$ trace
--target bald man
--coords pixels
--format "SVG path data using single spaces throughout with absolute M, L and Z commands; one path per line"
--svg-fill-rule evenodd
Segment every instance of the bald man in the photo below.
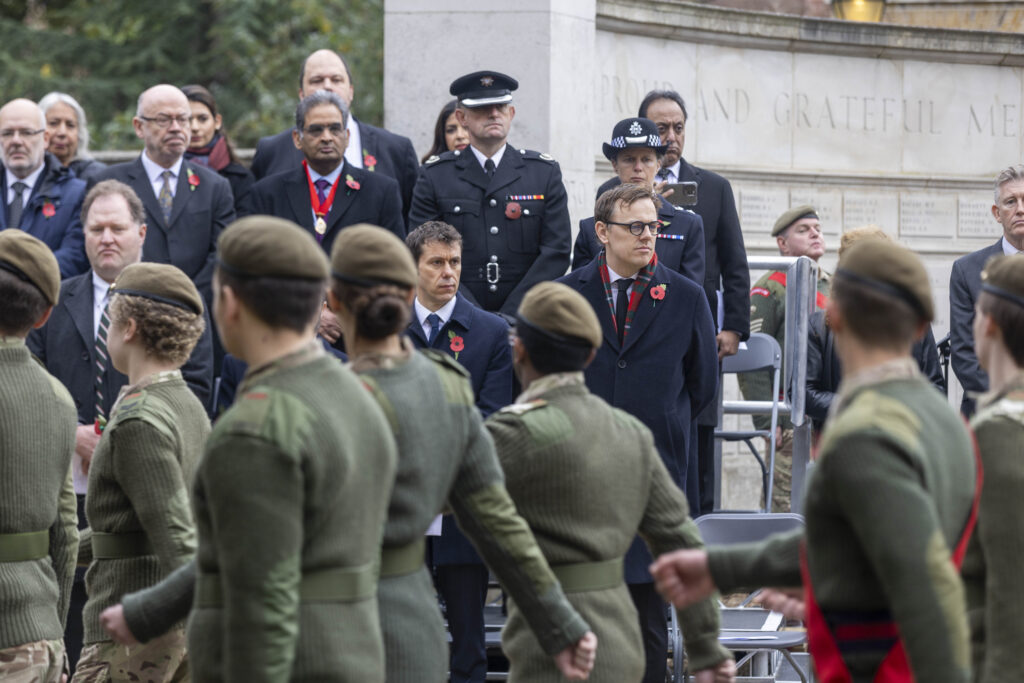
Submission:
M 0 108 L 0 159 L 2 163 L 3 210 L 0 214 L 0 229 L 19 228 L 44 242 L 57 258 L 62 279 L 82 273 L 88 268 L 80 216 L 86 184 L 61 164 L 57 158 L 45 151 L 49 140 L 44 114 L 35 103 L 26 99 L 14 99 Z
M 347 165 L 370 172 L 377 172 L 395 179 L 398 183 L 403 204 L 403 221 L 407 218 L 419 166 L 418 158 L 409 139 L 359 121 L 350 115 L 346 127 L 349 139 L 344 155 Z M 354 87 L 350 70 L 343 57 L 333 50 L 321 49 L 310 54 L 304 61 L 300 70 L 298 96 L 299 102 L 319 90 L 327 90 L 338 95 L 350 111 L 354 95 Z M 267 176 L 297 168 L 303 160 L 303 155 L 292 142 L 292 127 L 278 134 L 262 138 L 258 142 L 251 169 L 257 180 Z
M 112 178 L 128 184 L 144 203 L 148 230 L 141 260 L 174 264 L 193 280 L 209 307 L 211 303 L 211 283 L 217 239 L 224 227 L 235 219 L 234 202 L 228 181 L 212 170 L 183 159 L 190 140 L 190 107 L 185 95 L 177 86 L 162 84 L 151 87 L 140 95 L 133 124 L 137 136 L 143 141 L 144 149 L 138 159 L 109 167 L 98 175 L 98 180 Z

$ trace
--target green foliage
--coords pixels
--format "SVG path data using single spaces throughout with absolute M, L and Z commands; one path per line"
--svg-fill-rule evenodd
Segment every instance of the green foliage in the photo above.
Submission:
M 148 87 L 164 81 L 181 86 L 195 82 L 208 87 L 217 99 L 228 132 L 236 146 L 252 146 L 260 136 L 276 133 L 291 124 L 297 97 L 299 69 L 304 58 L 315 49 L 330 47 L 342 53 L 349 65 L 355 87 L 354 109 L 362 120 L 378 124 L 382 121 L 383 53 L 383 0 L 167 0 L 157 3 L 142 3 L 135 0 L 30 0 L 23 2 L 0 0 L 0 72 L 4 73 L 0 94 L 3 102 L 20 96 L 37 100 L 52 89 L 67 92 L 79 100 L 88 115 L 93 149 L 132 149 L 140 146 L 130 124 L 138 95 Z

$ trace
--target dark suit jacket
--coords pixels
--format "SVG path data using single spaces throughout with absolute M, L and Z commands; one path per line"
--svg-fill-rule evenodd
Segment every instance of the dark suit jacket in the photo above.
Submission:
M 329 255 L 334 241 L 344 227 L 360 223 L 368 223 L 383 227 L 404 240 L 405 226 L 401 214 L 401 203 L 397 184 L 393 179 L 386 176 L 357 169 L 345 162 L 338 179 L 339 185 L 326 220 L 327 230 L 320 244 Z M 300 166 L 259 180 L 251 189 L 249 213 L 271 215 L 295 222 L 316 237 L 308 180 L 305 169 Z M 347 186 L 347 175 L 360 186 L 357 190 Z
M 704 287 L 713 316 L 717 319 L 717 291 L 721 282 L 724 302 L 724 318 L 720 325 L 721 329 L 737 332 L 743 340 L 749 336 L 750 313 L 750 279 L 744 243 L 731 186 L 727 179 L 711 171 L 694 166 L 681 159 L 679 182 L 696 182 L 698 186 L 698 203 L 692 208 L 703 220 L 705 243 L 705 274 Z M 616 177 L 603 184 L 598 191 L 598 196 L 621 181 Z
M 455 357 L 455 352 L 451 350 L 450 332 L 462 338 L 464 347 L 456 359 L 469 373 L 477 407 L 484 417 L 513 402 L 513 369 L 508 325 L 501 317 L 473 306 L 462 295 L 458 295 L 451 319 L 441 329 L 432 345 L 428 345 L 422 326 L 414 313 L 406 334 L 417 349 L 432 348 Z M 433 563 L 441 565 L 458 564 L 478 564 L 482 562 L 472 545 L 459 529 L 451 515 L 445 515 L 442 524 L 442 534 L 431 543 Z
M 412 144 L 408 138 L 356 120 L 360 135 L 365 171 L 379 173 L 397 181 L 400 189 L 403 221 L 407 219 L 419 166 L 419 161 Z M 261 138 L 258 142 L 251 166 L 251 170 L 257 180 L 274 174 L 293 169 L 301 164 L 304 155 L 294 146 L 291 128 L 276 135 Z M 370 160 L 377 162 L 369 165 Z
M 673 206 L 667 201 L 663 201 L 658 213 L 663 226 L 656 239 L 656 250 L 658 261 L 702 286 L 705 278 L 704 239 L 703 221 L 700 216 L 691 211 Z M 597 257 L 603 248 L 596 236 L 594 216 L 580 221 L 579 229 L 574 248 L 572 270 L 578 270 Z
M 980 290 L 982 269 L 989 259 L 1003 253 L 1001 237 L 995 244 L 964 256 L 955 261 L 951 271 L 949 289 L 950 312 L 951 366 L 965 391 L 960 410 L 966 417 L 974 412 L 975 402 L 966 392 L 979 393 L 987 391 L 989 386 L 988 376 L 980 367 L 974 351 L 973 325 L 974 309 Z
M 234 201 L 229 182 L 209 168 L 183 160 L 176 187 L 170 221 L 166 221 L 140 157 L 134 161 L 114 165 L 97 174 L 97 180 L 116 179 L 129 185 L 141 199 L 146 211 L 147 234 L 143 248 L 143 261 L 174 264 L 194 281 L 209 308 L 212 302 L 212 281 L 217 241 L 222 230 L 235 219 Z M 198 179 L 198 185 L 190 184 L 188 178 L 189 169 Z
M 83 274 L 64 280 L 61 285 L 59 300 L 46 324 L 30 333 L 27 339 L 28 348 L 68 390 L 75 402 L 80 424 L 89 424 L 95 421 L 95 336 L 93 330 L 93 315 L 94 301 L 91 269 Z M 205 328 L 189 359 L 182 368 L 183 377 L 205 408 L 209 406 L 213 369 L 212 330 L 208 310 L 204 309 Z M 105 373 L 102 404 L 108 415 L 121 387 L 127 384 L 128 378 L 109 365 Z
M 5 209 L 0 211 L 0 230 L 17 227 L 44 242 L 53 252 L 58 262 L 62 278 L 78 275 L 89 268 L 84 248 L 84 238 L 80 215 L 86 188 L 86 183 L 60 164 L 54 155 L 45 153 L 43 168 L 24 207 L 19 226 L 9 226 L 6 174 L 0 163 L 0 201 Z M 47 215 L 52 208 L 53 215 Z
M 631 413 L 651 430 L 657 448 L 671 476 L 680 489 L 685 490 L 688 459 L 696 457 L 696 443 L 691 449 L 692 424 L 698 413 L 713 401 L 716 395 L 718 375 L 717 351 L 714 326 L 706 298 L 698 285 L 659 263 L 651 282 L 667 284 L 665 299 L 655 302 L 648 290 L 640 301 L 623 346 L 619 345 L 611 312 L 596 260 L 558 280 L 584 295 L 594 309 L 602 326 L 604 341 L 594 360 L 585 372 L 586 382 L 591 391 L 612 405 Z M 651 560 L 644 544 L 637 539 L 626 558 L 626 581 L 632 583 L 651 582 L 647 568 Z

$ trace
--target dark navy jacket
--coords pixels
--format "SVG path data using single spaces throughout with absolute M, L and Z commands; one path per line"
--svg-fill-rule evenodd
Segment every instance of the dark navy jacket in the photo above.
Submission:
M 0 197 L 5 209 L 0 211 L 0 230 L 19 227 L 24 231 L 44 242 L 53 252 L 58 262 L 62 279 L 84 273 L 90 267 L 84 249 L 84 238 L 80 215 L 86 188 L 85 181 L 77 178 L 52 155 L 47 152 L 44 156 L 43 168 L 35 183 L 23 212 L 19 226 L 8 225 L 8 215 L 6 174 L 0 165 L 0 187 L 3 191 Z
M 687 277 L 701 286 L 704 282 L 705 270 L 703 221 L 700 216 L 689 210 L 677 207 L 664 200 L 657 214 L 664 225 L 657 238 L 655 247 L 659 262 Z M 596 257 L 603 248 L 596 235 L 594 216 L 580 221 L 579 230 L 574 247 L 572 267 L 573 271 L 580 269 Z
M 339 185 L 326 220 L 327 228 L 321 244 L 329 255 L 334 241 L 344 227 L 360 223 L 367 223 L 385 228 L 404 240 L 405 226 L 401 212 L 401 199 L 396 181 L 384 175 L 355 168 L 345 162 L 337 181 Z M 293 221 L 316 237 L 307 173 L 301 165 L 291 170 L 266 177 L 254 184 L 249 194 L 250 199 L 247 214 L 266 214 Z M 347 176 L 352 177 L 352 188 L 348 183 Z
M 449 331 L 462 338 L 463 348 L 456 359 L 470 374 L 476 405 L 484 417 L 513 402 L 513 369 L 508 325 L 500 316 L 478 309 L 462 296 L 457 294 L 456 304 L 450 319 L 441 329 L 430 348 L 437 349 L 455 358 Z M 482 563 L 470 542 L 459 530 L 452 515 L 445 515 L 442 524 L 442 535 L 434 539 L 432 544 L 434 564 L 457 564 Z M 418 349 L 427 348 L 427 340 L 422 327 L 415 314 L 406 334 Z
M 634 315 L 630 329 L 620 349 L 611 312 L 598 268 L 598 260 L 594 260 L 559 280 L 583 295 L 595 310 L 604 332 L 604 342 L 585 374 L 587 385 L 592 392 L 612 405 L 631 413 L 651 430 L 657 448 L 672 478 L 681 489 L 685 490 L 688 460 L 696 457 L 696 447 L 690 448 L 697 414 L 715 399 L 718 379 L 717 349 L 714 326 L 706 297 L 700 286 L 660 263 L 656 266 L 651 285 L 666 284 L 666 296 L 658 302 L 650 296 L 651 288 L 647 289 Z M 626 556 L 626 580 L 630 583 L 652 582 L 647 568 L 652 558 L 638 538 Z
M 951 269 L 949 290 L 950 312 L 951 359 L 952 369 L 965 390 L 961 405 L 961 412 L 968 417 L 975 411 L 975 401 L 972 395 L 986 392 L 990 386 L 987 374 L 980 366 L 975 353 L 973 328 L 975 305 L 980 292 L 982 270 L 989 259 L 1003 253 L 1001 237 L 996 243 L 957 259 Z

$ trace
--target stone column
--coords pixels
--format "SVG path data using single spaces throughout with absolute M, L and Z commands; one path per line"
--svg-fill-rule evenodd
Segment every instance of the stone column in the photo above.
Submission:
M 594 181 L 594 154 L 600 152 L 601 133 L 594 128 L 594 65 L 596 0 L 521 0 L 513 5 L 499 0 L 479 0 L 473 3 L 451 0 L 385 0 L 385 64 L 384 73 L 385 127 L 410 138 L 420 156 L 431 144 L 435 117 L 450 97 L 448 89 L 452 79 L 475 70 L 493 69 L 517 78 L 521 87 L 513 94 L 516 113 L 508 141 L 514 146 L 550 153 L 560 164 L 569 196 L 569 207 L 574 227 L 580 219 L 593 215 Z

